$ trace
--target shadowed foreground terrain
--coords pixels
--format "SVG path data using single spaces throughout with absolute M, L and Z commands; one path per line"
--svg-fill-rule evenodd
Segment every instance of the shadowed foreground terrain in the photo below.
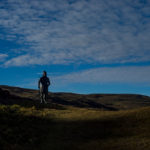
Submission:
M 64 150 L 136 150 L 150 150 L 150 114 L 149 97 L 138 95 L 106 95 L 100 94 L 84 95 L 80 95 L 68 93 L 51 93 L 50 100 L 48 105 L 40 105 L 38 99 L 37 91 L 17 88 L 9 88 L 9 91 L 0 90 L 0 103 L 1 101 L 0 110 L 0 149 L 3 150 Z M 85 98 L 80 105 L 76 102 L 75 97 Z M 131 101 L 132 107 L 127 107 L 127 101 Z M 120 102 L 120 106 L 116 107 L 115 100 Z M 99 107 L 94 107 L 92 100 L 95 104 L 100 103 Z M 108 101 L 112 103 L 111 107 L 104 101 Z M 22 90 L 22 93 L 18 91 L 14 90 Z M 126 104 L 125 109 L 122 105 Z M 101 95 L 103 99 L 99 100 Z M 89 100 L 87 104 L 85 101 Z M 137 99 L 131 99 L 136 97 Z

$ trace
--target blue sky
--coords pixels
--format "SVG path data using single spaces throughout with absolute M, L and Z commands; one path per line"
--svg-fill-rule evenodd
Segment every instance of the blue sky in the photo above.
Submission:
M 43 70 L 47 71 L 52 83 L 50 91 L 72 92 L 83 93 L 136 93 L 150 95 L 150 0 L 64 0 L 0 0 L 0 79 L 0 84 L 6 85 L 17 86 L 28 88 L 37 88 L 37 82 Z

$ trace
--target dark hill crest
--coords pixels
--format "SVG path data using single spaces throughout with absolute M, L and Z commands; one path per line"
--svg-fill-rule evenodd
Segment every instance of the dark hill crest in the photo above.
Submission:
M 52 109 L 54 106 L 61 107 L 66 107 L 70 106 L 77 107 L 86 108 L 90 108 L 106 110 L 123 110 L 137 108 L 146 106 L 150 106 L 150 97 L 142 95 L 134 94 L 85 94 L 65 93 L 62 92 L 56 93 L 49 92 L 48 103 L 50 104 L 43 106 L 46 107 L 51 107 L 52 105 Z M 39 94 L 38 90 L 20 88 L 18 87 L 14 87 L 1 85 L 0 88 L 0 103 L 3 104 L 16 104 L 28 106 L 38 106 L 40 105 Z

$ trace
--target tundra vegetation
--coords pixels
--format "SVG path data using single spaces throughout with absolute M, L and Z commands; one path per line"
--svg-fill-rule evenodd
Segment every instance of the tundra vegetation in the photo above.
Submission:
M 0 108 L 0 146 L 1 150 L 50 150 L 93 150 L 132 150 L 150 150 L 150 106 L 142 107 L 138 107 L 127 109 L 118 109 L 110 110 L 105 108 L 85 107 L 79 107 L 72 105 L 66 104 L 68 105 L 50 103 L 47 105 L 40 105 L 40 103 L 35 103 L 35 105 L 30 105 L 26 103 L 16 104 L 5 104 L 1 103 Z M 135 103 L 135 98 L 132 102 Z M 21 102 L 23 96 L 20 100 Z

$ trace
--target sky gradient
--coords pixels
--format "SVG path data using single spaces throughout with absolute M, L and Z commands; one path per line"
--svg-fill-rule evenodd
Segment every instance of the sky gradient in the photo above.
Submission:
M 46 70 L 51 80 L 52 86 L 50 87 L 50 91 L 86 93 L 136 93 L 150 95 L 150 0 L 74 0 L 4 0 L 0 0 L 0 84 L 6 85 L 17 86 L 28 88 L 37 88 L 37 82 L 43 70 Z

